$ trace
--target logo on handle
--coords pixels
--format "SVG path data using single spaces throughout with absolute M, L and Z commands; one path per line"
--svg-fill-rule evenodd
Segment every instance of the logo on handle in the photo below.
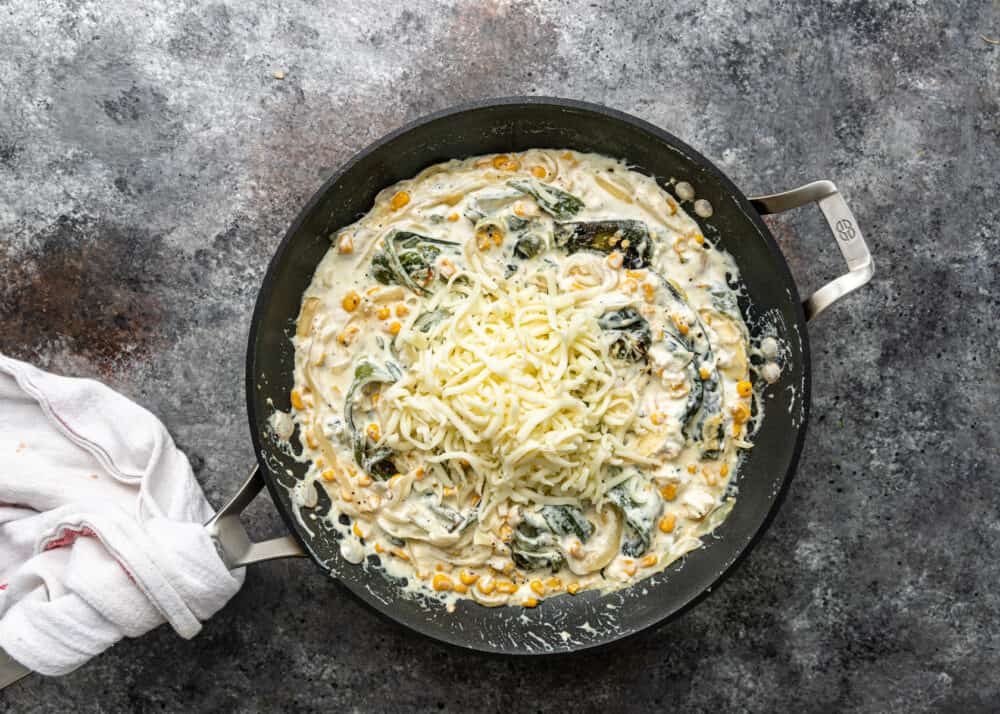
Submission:
M 835 227 L 839 239 L 844 242 L 848 242 L 855 238 L 857 234 L 856 230 L 852 222 L 848 219 L 841 219 L 836 222 Z

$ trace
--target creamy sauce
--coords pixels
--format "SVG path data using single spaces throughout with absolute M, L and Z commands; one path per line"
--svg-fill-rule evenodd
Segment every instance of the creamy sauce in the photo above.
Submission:
M 330 237 L 333 243 L 305 293 L 294 339 L 296 362 L 291 418 L 298 430 L 308 477 L 291 491 L 295 503 L 315 506 L 317 489 L 324 489 L 333 503 L 328 519 L 341 532 L 341 553 L 352 564 L 375 554 L 387 574 L 408 579 L 408 588 L 452 604 L 457 597 L 471 597 L 484 605 L 535 605 L 544 598 L 591 588 L 616 589 L 651 575 L 694 548 L 727 516 L 735 501 L 734 472 L 762 410 L 751 385 L 750 356 L 757 355 L 778 370 L 779 346 L 773 339 L 753 348 L 737 303 L 738 270 L 731 256 L 711 244 L 680 204 L 696 198 L 691 184 L 678 183 L 673 197 L 653 180 L 606 156 L 534 149 L 520 154 L 478 157 L 439 164 L 380 193 L 370 213 Z M 271 427 L 284 439 L 291 430 L 287 415 L 274 414 Z M 698 216 L 711 216 L 711 206 L 701 198 L 693 204 Z

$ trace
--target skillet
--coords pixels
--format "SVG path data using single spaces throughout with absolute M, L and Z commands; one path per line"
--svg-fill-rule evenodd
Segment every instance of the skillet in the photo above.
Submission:
M 246 368 L 247 409 L 257 464 L 237 494 L 208 524 L 225 562 L 233 568 L 275 558 L 305 556 L 374 610 L 419 633 L 462 648 L 502 654 L 540 654 L 575 651 L 605 645 L 676 617 L 711 592 L 760 538 L 777 510 L 793 476 L 806 434 L 810 400 L 810 362 L 807 323 L 837 300 L 868 282 L 873 274 L 872 260 L 852 213 L 832 181 L 817 181 L 783 193 L 749 199 L 713 164 L 677 138 L 638 118 L 597 105 L 548 97 L 517 97 L 479 101 L 439 112 L 413 122 L 373 143 L 340 168 L 302 209 L 278 247 L 262 283 L 250 326 Z M 522 151 L 531 148 L 573 149 L 625 159 L 638 170 L 662 180 L 688 181 L 715 208 L 711 219 L 697 219 L 705 234 L 735 257 L 749 298 L 740 305 L 752 335 L 765 323 L 775 327 L 788 352 L 779 382 L 766 388 L 766 416 L 738 472 L 739 495 L 732 513 L 700 547 L 655 576 L 608 595 L 595 591 L 546 599 L 532 610 L 515 607 L 487 608 L 462 599 L 452 613 L 419 597 L 403 594 L 398 581 L 386 577 L 375 563 L 353 566 L 340 557 L 336 531 L 321 524 L 327 501 L 294 515 L 288 489 L 304 476 L 305 468 L 283 450 L 267 423 L 275 409 L 288 411 L 295 356 L 291 340 L 303 293 L 330 244 L 328 235 L 368 211 L 378 191 L 437 162 L 474 155 Z M 849 271 L 801 302 L 789 268 L 761 215 L 786 210 L 817 202 L 847 263 Z M 239 520 L 240 513 L 265 486 L 291 533 L 265 542 L 252 542 Z

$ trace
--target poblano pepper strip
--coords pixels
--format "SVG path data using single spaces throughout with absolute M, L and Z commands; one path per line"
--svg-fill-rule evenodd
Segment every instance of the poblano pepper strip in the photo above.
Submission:
M 393 451 L 387 447 L 377 447 L 363 430 L 359 430 L 355 422 L 354 411 L 357 398 L 368 385 L 379 383 L 393 383 L 402 375 L 398 366 L 389 362 L 384 369 L 364 358 L 356 365 L 354 379 L 345 397 L 344 417 L 348 430 L 355 462 L 365 471 L 381 479 L 387 478 L 395 474 L 395 467 L 391 460 L 394 455 Z
M 376 280 L 384 284 L 396 283 L 410 289 L 414 292 L 425 297 L 432 296 L 432 292 L 425 287 L 434 277 L 434 261 L 441 252 L 439 246 L 458 246 L 455 242 L 437 239 L 412 232 L 395 230 L 385 238 L 382 251 L 372 257 L 372 273 Z M 423 285 L 417 282 L 417 276 L 424 276 Z
M 621 510 L 626 526 L 626 537 L 623 541 L 622 553 L 629 557 L 636 557 L 647 551 L 652 541 L 653 527 L 662 510 L 663 503 L 658 491 L 647 484 L 643 485 L 638 475 L 608 491 L 608 499 Z M 642 500 L 635 491 L 636 486 L 643 486 Z
M 554 237 L 556 246 L 562 248 L 571 254 L 583 250 L 589 250 L 607 254 L 618 251 L 622 254 L 624 267 L 631 269 L 641 269 L 649 266 L 654 255 L 654 245 L 645 222 L 636 220 L 601 220 L 603 221 L 560 223 L 556 225 Z
M 532 179 L 515 179 L 507 182 L 508 185 L 534 198 L 541 208 L 559 221 L 565 221 L 571 219 L 585 207 L 583 201 L 577 197 L 554 186 Z
M 717 458 L 720 454 L 723 441 L 723 398 L 717 370 L 715 356 L 708 337 L 708 331 L 698 312 L 692 308 L 684 291 L 672 281 L 655 272 L 667 294 L 693 316 L 695 322 L 686 336 L 669 333 L 672 339 L 684 345 L 695 357 L 686 367 L 691 384 L 691 389 L 681 420 L 683 433 L 690 442 L 700 444 L 703 458 Z

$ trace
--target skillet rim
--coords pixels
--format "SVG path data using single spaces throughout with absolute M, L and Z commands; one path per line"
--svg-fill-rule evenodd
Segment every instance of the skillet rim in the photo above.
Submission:
M 313 194 L 294 219 L 272 255 L 261 283 L 252 313 L 247 345 L 245 381 L 247 415 L 254 452 L 270 497 L 283 522 L 315 566 L 342 591 L 346 592 L 381 618 L 441 644 L 467 652 L 471 651 L 492 656 L 553 656 L 595 651 L 614 646 L 655 631 L 678 618 L 703 601 L 723 583 L 751 553 L 769 529 L 786 496 L 797 469 L 806 438 L 811 408 L 811 355 L 807 322 L 801 297 L 787 261 L 769 229 L 744 193 L 712 162 L 676 136 L 636 116 L 595 103 L 550 96 L 515 96 L 482 99 L 455 105 L 419 117 L 371 142 L 336 169 Z M 461 641 L 457 638 L 445 639 L 434 627 L 420 627 L 396 617 L 389 606 L 383 609 L 342 582 L 321 563 L 298 530 L 294 516 L 283 507 L 270 468 L 263 457 L 254 398 L 255 346 L 264 311 L 277 283 L 275 273 L 278 264 L 313 211 L 340 178 L 358 163 L 397 138 L 427 124 L 473 111 L 516 105 L 550 106 L 554 109 L 569 109 L 601 115 L 645 132 L 670 145 L 691 161 L 712 172 L 760 234 L 780 271 L 780 279 L 788 287 L 800 343 L 802 379 L 801 419 L 787 470 L 760 525 L 736 554 L 699 593 L 658 619 L 638 627 L 630 626 L 609 637 L 546 652 L 481 646 L 478 642 Z

